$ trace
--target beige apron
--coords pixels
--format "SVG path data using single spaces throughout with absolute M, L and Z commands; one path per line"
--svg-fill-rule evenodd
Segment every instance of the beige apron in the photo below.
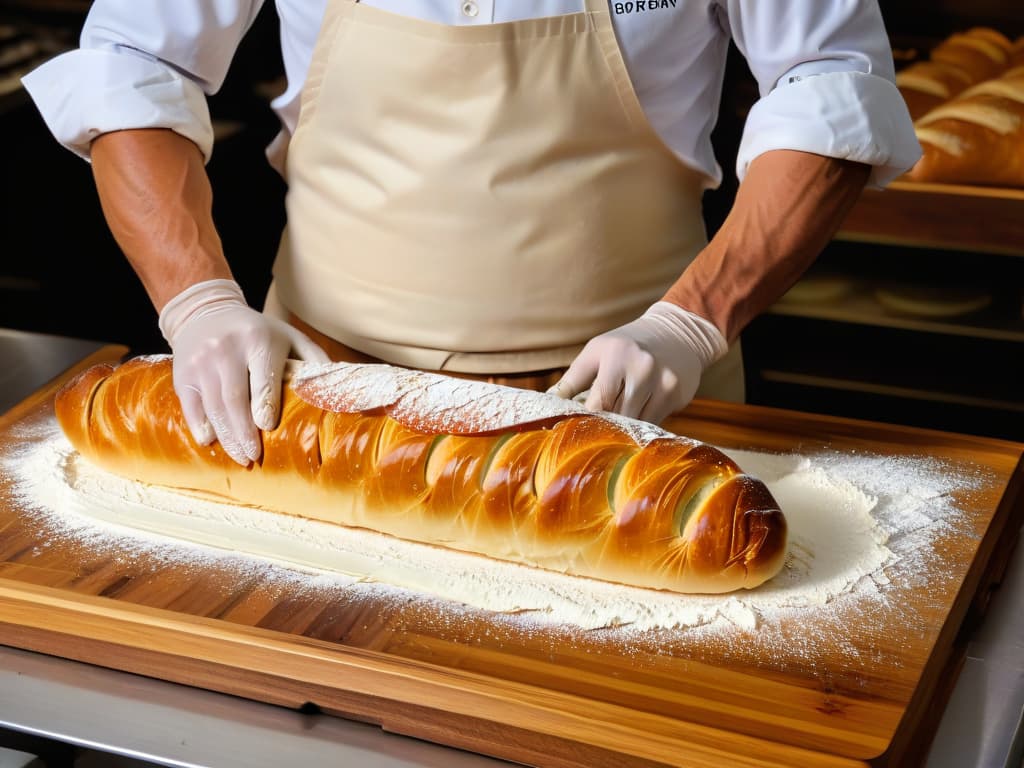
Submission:
M 706 242 L 701 210 L 702 176 L 681 163 L 649 125 L 632 87 L 604 0 L 587 0 L 584 13 L 483 26 L 447 26 L 399 16 L 348 0 L 330 0 L 303 91 L 300 117 L 287 154 L 288 224 L 274 267 L 273 305 L 278 302 L 320 333 L 364 354 L 403 366 L 465 373 L 498 374 L 566 367 L 589 338 L 636 318 L 664 293 Z M 742 399 L 742 367 L 738 346 L 704 377 L 708 385 L 724 374 L 731 386 L 703 394 Z

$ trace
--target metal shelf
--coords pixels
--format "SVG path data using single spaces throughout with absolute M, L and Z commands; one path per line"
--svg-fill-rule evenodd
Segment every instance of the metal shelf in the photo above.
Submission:
M 762 379 L 771 383 L 803 386 L 914 400 L 963 406 L 994 411 L 1004 411 L 1024 414 L 1024 402 L 1001 400 L 921 388 L 871 382 L 835 377 L 771 369 L 763 369 L 758 373 Z
M 868 289 L 862 288 L 835 303 L 801 302 L 782 300 L 768 310 L 769 314 L 865 325 L 947 335 L 960 336 L 1018 343 L 1024 343 L 1024 319 L 1008 322 L 992 316 L 992 312 L 988 310 L 959 318 L 937 319 L 898 315 L 888 312 L 873 299 Z

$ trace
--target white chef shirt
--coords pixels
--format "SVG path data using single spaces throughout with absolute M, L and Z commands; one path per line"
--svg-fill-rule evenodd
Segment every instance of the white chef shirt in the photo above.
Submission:
M 729 38 L 736 41 L 759 85 L 760 96 L 747 118 L 735 168 L 741 180 L 752 158 L 772 149 L 795 149 L 874 165 L 871 184 L 880 187 L 910 167 L 921 154 L 906 107 L 895 85 L 891 52 L 877 0 L 612 0 L 609 5 L 618 39 L 639 100 L 654 129 L 683 162 L 705 173 L 710 187 L 719 184 L 722 174 L 709 139 L 718 113 Z M 213 133 L 205 95 L 215 93 L 222 84 L 236 48 L 262 6 L 264 0 L 95 0 L 85 21 L 79 49 L 51 59 L 22 80 L 58 141 L 87 159 L 91 140 L 106 131 L 157 126 L 171 129 L 194 141 L 208 159 L 213 149 Z M 449 25 L 478 25 L 580 12 L 584 0 L 363 0 L 367 4 L 394 13 Z M 272 103 L 284 126 L 277 147 L 296 127 L 301 91 L 327 0 L 276 0 L 287 87 Z M 271 145 L 271 160 L 280 155 Z

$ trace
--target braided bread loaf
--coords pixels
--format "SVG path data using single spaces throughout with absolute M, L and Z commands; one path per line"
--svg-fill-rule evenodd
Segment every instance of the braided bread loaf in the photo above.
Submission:
M 767 488 L 716 449 L 633 420 L 594 414 L 573 403 L 543 394 L 378 365 L 332 365 L 290 377 L 284 388 L 280 426 L 262 434 L 262 460 L 244 469 L 219 448 L 195 445 L 179 410 L 169 358 L 137 358 L 118 367 L 96 365 L 67 384 L 56 396 L 56 416 L 70 442 L 86 459 L 107 470 L 142 482 L 216 494 L 236 502 L 578 575 L 645 587 L 677 591 L 716 593 L 757 586 L 781 570 L 786 548 L 786 522 Z
M 915 123 L 917 137 L 922 146 L 923 156 L 906 176 L 917 181 L 1024 187 L 1024 67 L 1016 67 L 1000 77 L 979 84 L 963 92 L 956 98 L 934 109 Z

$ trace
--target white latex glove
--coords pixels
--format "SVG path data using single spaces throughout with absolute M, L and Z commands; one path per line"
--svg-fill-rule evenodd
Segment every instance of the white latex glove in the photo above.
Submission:
M 173 298 L 160 313 L 159 328 L 173 351 L 173 382 L 187 423 L 197 444 L 207 445 L 218 439 L 225 452 L 243 467 L 259 458 L 261 450 L 257 429 L 272 429 L 277 425 L 285 363 L 292 349 L 299 358 L 316 362 L 329 362 L 326 353 L 301 332 L 281 320 L 264 315 L 249 307 L 238 284 L 234 280 L 216 279 L 195 284 Z
M 591 339 L 570 366 L 560 381 L 548 391 L 565 398 L 572 398 L 590 388 L 584 403 L 588 409 L 611 411 L 657 424 L 670 414 L 685 407 L 693 398 L 703 373 L 709 365 L 724 356 L 728 349 L 727 341 L 713 324 L 701 317 L 668 302 L 657 302 L 636 320 Z

